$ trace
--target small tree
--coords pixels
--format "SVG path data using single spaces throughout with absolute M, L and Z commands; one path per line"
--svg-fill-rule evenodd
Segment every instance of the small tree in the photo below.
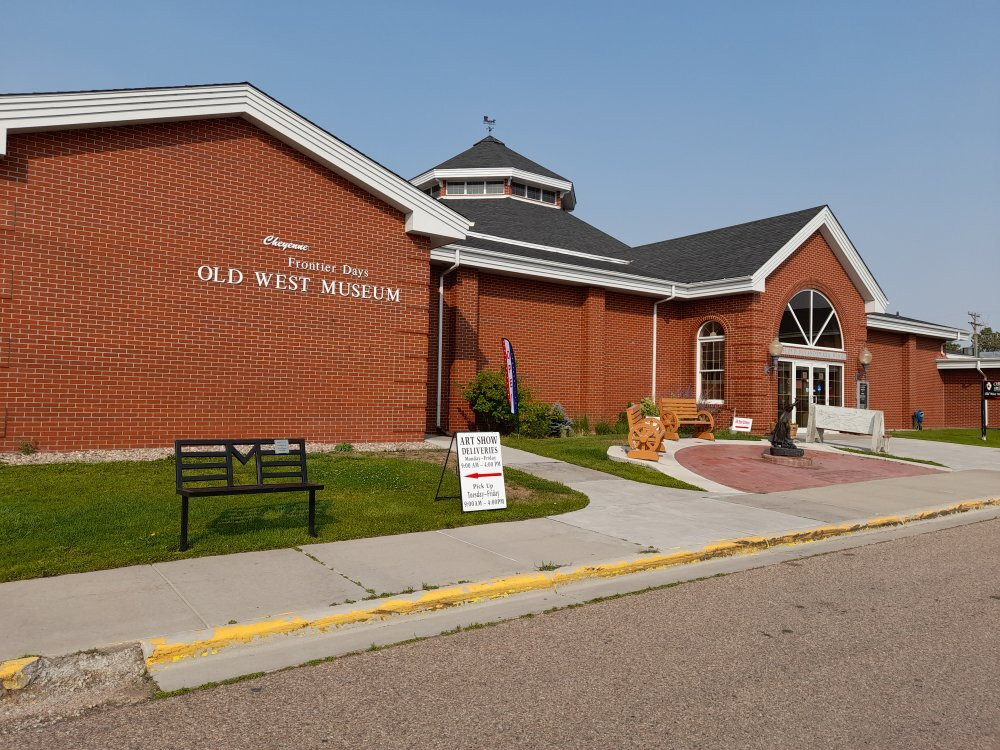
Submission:
M 506 434 L 516 431 L 518 424 L 517 416 L 511 414 L 505 375 L 498 370 L 481 370 L 464 388 L 462 392 L 476 416 L 477 427 L 486 431 L 496 431 Z M 529 407 L 532 401 L 532 395 L 529 389 L 519 383 L 517 391 L 520 408 Z

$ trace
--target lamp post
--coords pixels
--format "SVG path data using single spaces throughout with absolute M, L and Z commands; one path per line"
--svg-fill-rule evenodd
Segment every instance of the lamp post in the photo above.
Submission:
M 867 379 L 868 369 L 873 357 L 873 356 L 869 349 L 865 346 L 859 356 L 859 362 L 862 368 L 862 372 L 856 372 L 856 379 L 858 380 Z
M 770 364 L 765 366 L 764 371 L 765 374 L 770 374 L 776 370 L 778 360 L 783 352 L 783 346 L 776 336 L 768 345 L 768 352 L 770 356 Z

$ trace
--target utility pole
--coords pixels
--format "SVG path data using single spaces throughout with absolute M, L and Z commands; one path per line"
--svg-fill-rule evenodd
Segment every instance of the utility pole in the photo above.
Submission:
M 970 325 L 972 332 L 973 356 L 978 357 L 980 352 L 978 331 L 982 326 L 981 319 L 982 315 L 977 312 L 969 312 L 970 320 Z

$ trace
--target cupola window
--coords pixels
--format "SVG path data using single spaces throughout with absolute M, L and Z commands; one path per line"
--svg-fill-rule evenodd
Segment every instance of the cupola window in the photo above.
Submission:
M 526 185 L 518 182 L 512 182 L 512 194 L 516 196 L 523 197 L 533 200 L 540 201 L 552 204 L 556 204 L 557 196 L 556 192 Z
M 504 192 L 504 185 L 503 181 L 472 181 L 456 182 L 448 181 L 446 191 L 447 195 L 502 195 Z

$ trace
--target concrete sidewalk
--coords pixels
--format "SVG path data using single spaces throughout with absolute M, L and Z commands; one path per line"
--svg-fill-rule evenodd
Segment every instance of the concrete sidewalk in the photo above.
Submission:
M 771 536 L 814 527 L 830 520 L 858 519 L 945 504 L 952 501 L 1000 495 L 1000 474 L 989 472 L 956 472 L 944 475 L 850 485 L 771 495 L 717 495 L 647 485 L 504 447 L 505 465 L 566 484 L 588 495 L 589 507 L 556 517 L 304 546 L 297 548 L 210 557 L 0 584 L 0 661 L 32 654 L 53 655 L 126 641 L 261 620 L 291 612 L 314 610 L 399 593 L 537 571 L 539 567 L 582 565 L 641 558 L 642 552 L 693 549 L 724 539 L 754 535 Z

